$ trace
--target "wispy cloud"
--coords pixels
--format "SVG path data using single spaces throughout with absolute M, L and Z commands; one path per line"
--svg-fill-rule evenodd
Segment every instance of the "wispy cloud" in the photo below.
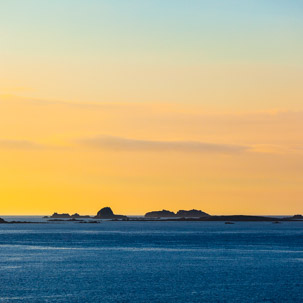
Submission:
M 249 146 L 240 145 L 226 144 L 209 143 L 197 141 L 160 141 L 146 140 L 134 139 L 119 137 L 103 136 L 98 137 L 90 138 L 80 140 L 80 143 L 90 147 L 102 149 L 106 150 L 125 151 L 166 151 L 189 152 L 203 152 L 226 153 L 236 153 L 245 151 L 249 150 Z
M 35 142 L 26 140 L 0 140 L 0 149 L 18 149 L 27 150 L 40 149 L 44 147 L 44 146 Z
M 68 101 L 64 100 L 49 99 L 45 98 L 44 99 L 25 97 L 9 94 L 0 94 L 0 101 L 19 102 L 19 103 L 30 104 L 38 106 L 60 106 L 83 109 L 89 109 L 93 110 L 100 109 L 100 110 L 126 108 L 141 108 L 150 107 L 150 105 L 145 105 L 138 103 L 132 102 L 134 103 L 124 102 L 126 103 L 120 102 L 115 103 L 113 102 L 88 102 L 90 101 L 79 102 L 71 100 Z

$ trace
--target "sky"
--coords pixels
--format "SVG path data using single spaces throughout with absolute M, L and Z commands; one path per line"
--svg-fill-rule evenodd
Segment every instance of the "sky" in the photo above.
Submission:
M 110 205 L 116 214 L 141 214 L 153 210 L 168 209 L 173 211 L 196 208 L 211 214 L 294 214 L 303 212 L 303 89 L 303 2 L 298 0 L 204 0 L 127 0 L 51 0 L 1 0 L 0 8 L 0 215 L 25 214 L 50 214 L 56 212 L 95 214 L 102 207 Z

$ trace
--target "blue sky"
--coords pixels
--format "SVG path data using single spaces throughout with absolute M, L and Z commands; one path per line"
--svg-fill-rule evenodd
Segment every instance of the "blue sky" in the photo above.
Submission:
M 130 53 L 141 56 L 152 54 L 161 58 L 176 53 L 180 60 L 187 60 L 186 56 L 192 56 L 196 60 L 225 60 L 229 61 L 238 60 L 250 61 L 255 60 L 281 61 L 283 63 L 301 62 L 303 27 L 302 9 L 303 5 L 301 1 L 201 1 L 141 1 L 97 1 L 93 0 L 87 1 L 71 0 L 39 1 L 35 0 L 21 1 L 12 0 L 0 2 L 0 19 L 2 43 L 2 50 L 20 55 L 44 53 L 53 56 L 93 55 Z

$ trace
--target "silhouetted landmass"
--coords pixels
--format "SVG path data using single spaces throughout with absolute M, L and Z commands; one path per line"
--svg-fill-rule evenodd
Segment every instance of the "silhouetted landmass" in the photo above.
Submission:
M 84 215 L 78 215 L 80 214 L 76 213 L 72 215 L 68 214 L 69 213 L 64 213 L 60 214 L 56 212 L 51 216 L 49 218 L 48 216 L 42 217 L 45 218 L 62 219 L 67 219 L 71 218 L 71 219 L 75 218 L 73 219 L 80 218 L 90 218 L 90 216 L 86 215 L 82 216 Z
M 200 210 L 192 210 L 180 210 L 176 213 L 166 210 L 149 212 L 145 214 L 145 218 L 153 219 L 154 220 L 159 219 L 169 221 L 227 221 L 225 222 L 234 221 L 274 221 L 278 222 L 283 221 L 299 220 L 303 220 L 303 215 L 296 215 L 292 217 L 280 218 L 269 217 L 261 216 L 235 215 L 219 216 L 213 216 L 206 213 Z
M 76 214 L 71 215 L 71 218 L 90 218 L 90 216 L 88 215 L 79 215 L 78 213 L 74 213 Z
M 5 219 L 0 218 L 0 224 L 3 224 L 8 222 L 4 220 Z
M 95 217 L 93 217 L 86 215 L 81 215 L 77 213 L 71 215 L 67 213 L 61 213 L 61 214 L 56 212 L 54 213 L 50 216 L 45 216 L 42 218 L 48 219 L 53 222 L 56 221 L 82 221 L 77 219 L 87 218 L 106 219 L 128 219 L 127 216 L 114 214 L 110 207 L 104 207 L 99 211 Z M 84 223 L 92 223 L 95 221 L 88 221 Z M 68 219 L 69 220 L 64 220 L 64 219 Z
M 200 217 L 198 218 L 203 217 L 210 217 L 210 215 L 200 210 L 193 209 L 191 210 L 187 210 L 189 211 L 183 210 L 179 210 L 176 215 L 178 217 Z
M 69 221 L 83 223 L 95 223 L 99 221 L 85 221 L 80 218 L 86 218 L 105 219 L 115 221 L 121 221 L 119 220 L 128 221 L 224 221 L 228 224 L 234 224 L 231 222 L 240 221 L 266 221 L 270 222 L 277 223 L 284 221 L 303 221 L 303 216 L 299 214 L 289 217 L 282 218 L 261 216 L 239 215 L 235 215 L 213 216 L 206 213 L 200 210 L 193 209 L 191 210 L 180 210 L 176 213 L 164 209 L 160 211 L 155 211 L 147 212 L 144 217 L 130 218 L 124 215 L 116 215 L 110 207 L 104 207 L 99 211 L 95 217 L 85 216 L 80 215 L 77 213 L 70 215 L 68 213 L 64 213 L 60 214 L 55 212 L 52 216 L 48 217 L 43 217 L 51 219 L 47 221 Z M 12 222 L 7 222 L 1 218 L 0 223 L 14 223 Z M 18 223 L 31 223 L 29 222 L 15 222 Z
M 167 210 L 164 210 L 160 211 L 152 211 L 145 214 L 145 217 L 148 218 L 163 218 L 176 217 L 176 214 L 173 212 Z
M 180 217 L 176 218 L 172 217 L 173 218 L 152 218 L 154 217 L 148 218 L 143 218 L 129 219 L 132 221 L 186 221 L 195 221 L 200 222 L 198 221 L 208 222 L 217 221 L 230 222 L 226 224 L 232 224 L 232 222 L 230 221 L 237 222 L 241 221 L 246 222 L 244 221 L 251 222 L 272 222 L 277 221 L 275 222 L 292 221 L 297 221 L 290 218 L 282 218 L 270 217 L 258 216 L 236 215 L 232 215 L 228 216 L 209 216 L 196 218 L 192 217 L 187 218 L 185 217 L 180 218 Z
M 40 222 L 35 222 L 19 221 L 7 221 L 1 218 L 0 219 L 0 224 L 37 224 Z M 42 223 L 43 225 L 43 222 Z
M 53 213 L 51 216 L 51 218 L 57 218 L 55 219 L 64 218 L 70 218 L 70 214 L 63 214 Z
M 62 218 L 70 218 L 70 215 L 68 213 L 64 213 L 60 214 L 56 212 L 51 216 L 49 217 L 51 218 L 53 218 L 57 219 Z
M 210 215 L 200 210 L 193 209 L 191 210 L 180 210 L 176 213 L 167 210 L 157 211 L 152 211 L 145 214 L 145 217 L 148 218 L 169 218 L 173 217 L 184 218 L 192 218 L 209 217 Z
M 114 214 L 110 207 L 105 207 L 100 210 L 95 217 L 95 218 L 100 219 L 128 219 L 127 216 L 122 215 L 118 215 Z
M 299 214 L 295 215 L 289 219 L 299 220 L 303 220 L 303 216 Z

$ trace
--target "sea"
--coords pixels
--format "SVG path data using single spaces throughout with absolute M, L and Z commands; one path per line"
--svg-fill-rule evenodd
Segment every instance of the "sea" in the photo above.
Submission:
M 198 302 L 303 302 L 303 222 L 284 222 L 280 224 L 274 224 L 270 222 L 236 222 L 232 225 L 221 222 L 169 222 L 165 221 L 143 222 L 102 221 L 98 224 L 81 224 L 77 222 L 48 222 L 40 217 L 2 217 L 8 220 L 17 220 L 37 222 L 33 224 L 0 224 L 0 302 L 105 302 L 137 303 L 154 302 L 191 303 Z

